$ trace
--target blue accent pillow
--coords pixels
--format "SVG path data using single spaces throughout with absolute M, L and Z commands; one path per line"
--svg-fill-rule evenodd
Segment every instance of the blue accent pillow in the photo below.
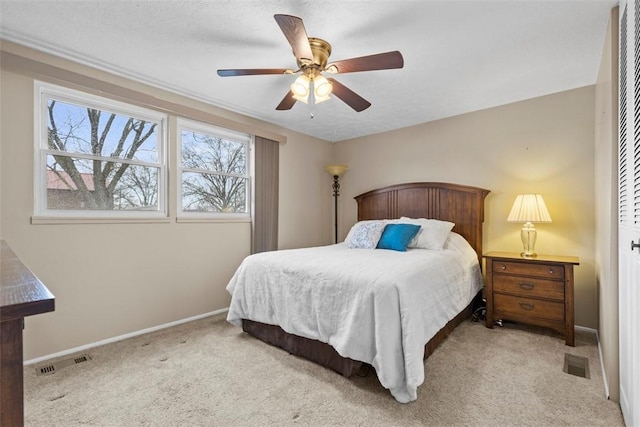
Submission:
M 421 227 L 420 225 L 410 224 L 395 224 L 387 224 L 384 229 L 377 246 L 378 249 L 388 249 L 398 251 L 406 251 L 409 244 L 419 231 Z

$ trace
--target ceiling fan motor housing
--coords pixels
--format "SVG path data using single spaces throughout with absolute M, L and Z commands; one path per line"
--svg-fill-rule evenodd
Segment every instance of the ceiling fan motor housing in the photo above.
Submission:
M 298 65 L 300 69 L 304 71 L 308 67 L 315 65 L 318 71 L 322 71 L 326 66 L 329 57 L 331 53 L 331 45 L 324 40 L 317 38 L 312 38 L 308 38 L 311 49 L 313 56 L 313 63 L 308 63 L 302 58 L 297 60 Z

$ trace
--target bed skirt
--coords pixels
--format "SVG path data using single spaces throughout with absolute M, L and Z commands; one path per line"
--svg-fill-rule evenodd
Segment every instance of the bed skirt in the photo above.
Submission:
M 243 319 L 242 324 L 243 330 L 253 336 L 272 345 L 282 348 L 291 354 L 299 356 L 331 369 L 346 377 L 350 377 L 359 371 L 365 363 L 340 356 L 334 348 L 323 342 L 287 333 L 281 327 Z M 425 346 L 424 359 L 430 356 L 438 346 L 462 321 L 470 318 L 474 308 L 482 301 L 482 289 L 467 307 L 451 320 L 438 332 L 431 339 Z

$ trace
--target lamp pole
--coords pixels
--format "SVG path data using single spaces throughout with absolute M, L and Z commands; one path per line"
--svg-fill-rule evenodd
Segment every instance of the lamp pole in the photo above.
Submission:
M 340 175 L 344 173 L 348 168 L 348 166 L 343 164 L 338 164 L 326 166 L 325 168 L 333 178 L 333 182 L 332 189 L 333 187 L 334 205 L 334 242 L 338 244 L 338 201 L 339 191 L 340 187 L 339 180 Z
M 334 242 L 338 244 L 338 199 L 340 186 L 339 181 L 339 175 L 333 175 L 333 184 L 332 189 L 333 187 L 334 205 L 334 229 L 335 227 L 334 236 Z

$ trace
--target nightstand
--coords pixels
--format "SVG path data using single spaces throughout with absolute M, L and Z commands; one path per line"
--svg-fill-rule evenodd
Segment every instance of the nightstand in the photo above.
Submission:
M 533 258 L 523 258 L 519 253 L 501 252 L 489 252 L 484 254 L 486 278 L 485 296 L 486 300 L 486 326 L 492 329 L 496 320 L 508 320 L 550 328 L 565 336 L 566 345 L 574 346 L 574 280 L 573 267 L 579 264 L 579 258 L 570 256 L 539 255 Z

